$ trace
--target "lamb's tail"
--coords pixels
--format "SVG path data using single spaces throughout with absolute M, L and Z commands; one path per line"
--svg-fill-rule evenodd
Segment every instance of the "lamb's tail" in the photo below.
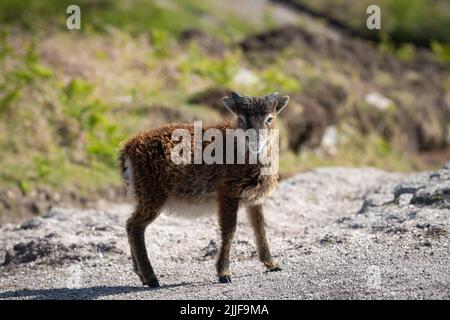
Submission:
M 119 168 L 122 179 L 126 185 L 127 187 L 128 192 L 127 192 L 129 196 L 133 195 L 133 170 L 131 165 L 130 160 L 126 153 L 124 149 L 121 149 L 119 154 L 118 161 Z
M 126 175 L 127 170 L 129 167 L 129 162 L 127 157 L 123 149 L 119 152 L 118 162 L 120 174 L 122 178 L 126 183 L 127 181 L 127 173 Z

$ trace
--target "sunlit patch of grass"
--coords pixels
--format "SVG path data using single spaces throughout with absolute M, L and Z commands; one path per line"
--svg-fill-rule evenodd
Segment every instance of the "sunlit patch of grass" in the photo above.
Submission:
M 450 63 L 450 44 L 441 43 L 437 41 L 433 41 L 431 44 L 431 47 L 437 61 L 443 62 L 446 63 Z
M 406 172 L 425 168 L 426 166 L 419 158 L 411 157 L 400 150 L 398 150 L 390 143 L 381 137 L 375 134 L 363 135 L 359 135 L 352 137 L 348 137 L 338 145 L 338 153 L 334 155 L 328 155 L 316 150 L 303 150 L 298 153 L 288 150 L 284 151 L 281 155 L 280 160 L 280 171 L 282 175 L 288 175 L 293 174 L 299 171 L 309 170 L 316 167 L 327 166 L 341 166 L 348 167 L 363 166 L 382 168 L 388 171 L 393 171 Z
M 109 167 L 109 171 L 106 175 L 111 175 L 111 170 L 115 170 L 117 146 L 124 136 L 108 114 L 109 108 L 106 103 L 93 96 L 94 86 L 86 81 L 75 79 L 64 85 L 49 67 L 43 65 L 34 41 L 25 40 L 20 51 L 11 46 L 8 53 L 2 56 L 0 84 L 4 97 L 14 96 L 14 98 L 3 99 L 0 127 L 0 146 L 3 151 L 1 161 L 1 184 L 18 186 L 23 192 L 40 185 L 48 185 L 58 188 L 71 181 L 79 179 L 79 174 L 74 170 L 66 171 L 67 168 L 81 167 L 85 171 L 93 171 L 97 163 L 101 163 L 104 168 Z M 77 151 L 84 154 L 81 158 L 74 155 Z M 12 58 L 15 64 L 10 64 Z M 91 172 L 91 176 L 98 173 Z
M 191 80 L 192 75 L 196 75 L 208 81 L 210 85 L 227 87 L 229 86 L 234 75 L 238 71 L 240 62 L 242 56 L 239 51 L 227 53 L 222 57 L 210 57 L 200 51 L 197 45 L 194 43 L 190 45 L 188 53 L 185 56 L 180 62 L 178 66 L 182 76 L 181 80 L 183 86 L 188 86 Z
M 103 161 L 92 160 L 89 165 L 70 161 L 63 149 L 53 148 L 44 154 L 35 152 L 30 152 L 26 155 L 19 154 L 12 157 L 9 156 L 1 160 L 2 168 L 0 175 L 0 187 L 17 187 L 24 193 L 41 186 L 47 186 L 57 190 L 68 187 L 75 187 L 80 195 L 93 195 L 107 187 L 119 185 L 120 179 L 115 169 Z

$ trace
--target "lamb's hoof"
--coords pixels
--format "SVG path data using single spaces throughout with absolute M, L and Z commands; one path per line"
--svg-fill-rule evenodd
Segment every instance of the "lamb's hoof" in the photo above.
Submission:
M 219 282 L 222 283 L 231 283 L 231 277 L 229 276 L 219 276 Z
M 275 267 L 269 269 L 269 272 L 275 272 L 283 270 L 278 266 L 275 266 Z
M 143 284 L 148 286 L 152 288 L 156 288 L 161 286 L 160 285 L 157 279 L 155 278 L 153 279 L 151 279 L 147 281 L 144 281 Z

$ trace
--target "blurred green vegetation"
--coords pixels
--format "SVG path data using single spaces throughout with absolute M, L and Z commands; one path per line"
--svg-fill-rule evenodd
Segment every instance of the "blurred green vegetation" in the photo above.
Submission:
M 446 0 L 363 0 L 359 1 L 347 0 L 318 0 L 314 1 L 304 0 L 291 0 L 303 5 L 317 13 L 327 16 L 336 20 L 352 29 L 356 30 L 364 34 L 370 35 L 377 31 L 368 30 L 365 25 L 367 17 L 366 8 L 370 5 L 376 5 L 380 6 L 382 23 L 381 32 L 385 34 L 396 43 L 411 43 L 429 46 L 433 42 L 450 43 L 450 3 Z
M 75 186 L 80 193 L 92 194 L 120 183 L 115 161 L 120 141 L 141 130 L 171 121 L 220 120 L 223 116 L 221 110 L 215 110 L 205 103 L 188 103 L 193 94 L 209 89 L 236 90 L 255 95 L 278 91 L 297 95 L 316 84 L 337 83 L 351 93 L 349 101 L 361 99 L 358 95 L 359 70 L 345 69 L 331 60 L 321 60 L 319 64 L 307 61 L 301 50 L 295 53 L 287 50 L 262 63 L 248 57 L 235 43 L 251 33 L 276 28 L 278 23 L 270 10 L 265 11 L 258 23 L 225 10 L 223 3 L 204 0 L 181 0 L 177 1 L 137 0 L 130 1 L 83 0 L 76 3 L 81 7 L 82 31 L 68 31 L 65 25 L 66 9 L 73 1 L 59 0 L 2 0 L 0 4 L 0 146 L 0 188 L 15 187 L 26 193 L 41 185 L 62 189 L 67 186 Z M 339 151 L 335 156 L 323 155 L 313 150 L 305 150 L 300 154 L 284 147 L 281 162 L 281 172 L 290 173 L 320 165 L 369 165 L 404 171 L 421 168 L 422 164 L 405 154 L 380 133 L 372 132 L 363 135 L 358 131 L 351 132 L 338 128 L 346 140 L 339 144 Z M 378 49 L 406 61 L 413 59 L 416 49 L 412 43 L 433 33 L 431 47 L 438 61 L 450 62 L 447 26 L 447 16 L 424 0 L 413 0 L 408 7 L 405 1 L 382 1 L 390 9 L 389 14 L 400 17 L 396 24 L 388 24 L 389 28 Z M 212 36 L 222 42 L 213 54 L 201 43 L 202 39 L 189 42 L 182 38 L 183 31 L 194 28 L 204 31 L 206 42 Z M 391 75 L 379 73 L 382 84 L 393 82 Z M 397 47 L 393 41 L 400 39 L 405 43 Z M 327 0 L 321 0 L 313 5 L 327 4 Z M 282 130 L 286 130 L 284 119 L 280 122 Z M 418 22 L 414 27 L 410 26 L 412 20 Z M 338 1 L 344 7 L 347 1 Z M 406 93 L 395 90 L 409 98 Z
M 108 30 L 111 26 L 134 35 L 145 33 L 150 33 L 156 42 L 163 41 L 164 33 L 169 33 L 175 36 L 179 36 L 183 30 L 194 27 L 212 32 L 217 36 L 226 39 L 243 36 L 253 29 L 252 25 L 234 15 L 221 12 L 213 2 L 205 0 L 180 0 L 174 1 L 140 0 L 127 1 L 115 0 L 80 0 L 75 3 L 81 8 L 82 22 L 82 30 L 89 32 L 96 31 L 103 32 Z M 21 1 L 9 0 L 1 0 L 0 5 L 0 24 L 14 25 L 31 32 L 36 32 L 52 30 L 66 30 L 66 10 L 69 5 L 76 4 L 70 0 L 25 0 Z M 201 18 L 205 15 L 214 16 L 214 23 Z
M 95 180 L 100 176 L 100 185 L 117 179 L 107 177 L 111 174 L 109 169 L 115 166 L 117 145 L 125 136 L 119 132 L 118 126 L 109 120 L 106 114 L 108 107 L 103 101 L 92 97 L 92 86 L 83 80 L 75 79 L 66 85 L 56 78 L 51 70 L 41 64 L 34 40 L 24 45 L 25 52 L 19 53 L 7 44 L 4 39 L 0 58 L 0 90 L 2 98 L 0 104 L 0 145 L 4 153 L 0 161 L 2 168 L 0 175 L 2 183 L 17 185 L 24 192 L 41 184 L 47 184 L 57 187 L 68 183 L 79 182 L 80 187 L 90 187 L 94 190 L 98 185 Z M 75 156 L 75 140 L 81 133 L 86 139 L 85 149 L 87 158 L 83 162 Z M 6 62 L 10 59 L 14 62 L 13 67 Z

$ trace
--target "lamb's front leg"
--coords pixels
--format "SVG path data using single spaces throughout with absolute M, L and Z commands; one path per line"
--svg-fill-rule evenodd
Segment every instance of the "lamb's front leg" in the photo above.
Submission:
M 273 259 L 270 252 L 267 238 L 265 230 L 265 222 L 263 213 L 263 209 L 262 205 L 256 205 L 252 206 L 248 206 L 247 209 L 248 216 L 254 231 L 258 252 L 259 260 L 267 267 L 269 271 L 280 271 L 281 269 L 278 265 Z
M 231 282 L 231 273 L 229 269 L 229 260 L 231 245 L 235 233 L 237 220 L 237 214 L 239 206 L 239 202 L 238 199 L 232 199 L 226 198 L 219 201 L 218 217 L 221 235 L 221 246 L 219 256 L 216 265 L 218 275 L 220 283 L 227 283 Z

